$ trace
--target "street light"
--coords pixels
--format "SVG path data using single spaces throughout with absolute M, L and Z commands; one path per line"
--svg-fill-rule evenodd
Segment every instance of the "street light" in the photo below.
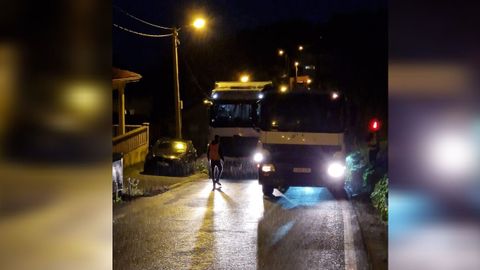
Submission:
M 298 79 L 298 70 L 299 62 L 297 61 L 294 62 L 295 70 L 295 80 L 294 85 L 296 86 Z
M 172 29 L 172 39 L 173 61 L 173 73 L 174 87 L 175 109 L 176 138 L 181 139 L 182 137 L 182 128 L 181 111 L 182 103 L 180 99 L 179 80 L 178 57 L 178 51 L 179 39 L 178 35 L 179 35 L 180 28 L 174 27 Z M 201 29 L 205 27 L 206 23 L 205 19 L 202 18 L 198 18 L 193 21 L 192 26 L 197 29 Z
M 241 76 L 240 79 L 241 82 L 245 82 L 244 83 L 249 81 L 249 75 L 247 75 L 245 74 Z
M 280 88 L 280 92 L 285 93 L 288 89 L 289 88 L 285 85 L 281 85 Z
M 303 46 L 301 45 L 299 45 L 298 48 L 299 51 L 302 51 L 303 50 Z
M 206 23 L 205 19 L 201 18 L 198 18 L 194 20 L 193 25 L 195 28 L 200 29 L 204 28 L 206 24 Z
M 281 49 L 279 50 L 278 51 L 279 56 L 283 56 L 284 52 L 285 51 Z

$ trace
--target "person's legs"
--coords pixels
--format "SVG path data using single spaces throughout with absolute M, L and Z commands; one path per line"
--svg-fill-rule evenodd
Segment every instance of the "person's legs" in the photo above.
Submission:
M 223 165 L 221 161 L 219 161 L 218 164 L 218 174 L 216 182 L 220 185 L 221 185 L 219 181 L 222 173 L 223 171 Z
M 215 165 L 214 161 L 211 160 L 210 163 L 211 176 L 213 185 L 213 189 L 215 189 Z
M 213 171 L 212 177 L 212 181 L 214 181 L 214 185 L 216 183 L 220 185 L 222 185 L 217 181 L 219 181 L 221 173 L 222 173 L 222 166 L 220 161 L 218 160 L 212 160 L 211 167 L 212 165 L 212 173 Z M 215 172 L 215 167 L 217 168 L 216 173 Z

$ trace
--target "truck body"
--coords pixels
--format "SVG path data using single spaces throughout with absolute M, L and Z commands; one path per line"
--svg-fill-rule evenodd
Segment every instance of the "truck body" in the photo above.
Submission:
M 297 93 L 268 93 L 260 103 L 259 125 L 261 129 L 258 148 L 256 153 L 258 164 L 259 182 L 263 187 L 264 195 L 271 195 L 274 188 L 287 188 L 291 186 L 324 186 L 336 191 L 343 191 L 344 181 L 345 159 L 345 107 L 343 98 L 337 94 L 333 95 L 329 93 L 313 93 L 313 90 Z
M 236 178 L 243 177 L 256 177 L 257 173 L 256 165 L 252 160 L 252 156 L 256 148 L 259 136 L 258 126 L 258 102 L 264 95 L 262 91 L 272 83 L 268 81 L 263 82 L 217 82 L 214 89 L 212 90 L 211 99 L 212 104 L 209 111 L 209 140 L 211 141 L 215 135 L 219 135 L 225 159 L 223 176 Z

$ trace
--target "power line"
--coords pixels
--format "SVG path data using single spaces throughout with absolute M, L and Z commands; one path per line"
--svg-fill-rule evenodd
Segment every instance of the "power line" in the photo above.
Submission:
M 166 30 L 173 30 L 173 28 L 157 25 L 144 20 L 137 17 L 127 12 L 119 7 L 115 5 L 112 5 L 116 8 L 123 13 L 132 18 L 145 24 L 158 28 Z
M 174 34 L 161 34 L 157 35 L 153 34 L 148 34 L 139 32 L 126 28 L 122 26 L 120 26 L 114 23 L 113 26 L 114 26 L 122 30 L 138 35 L 146 37 L 160 38 L 165 37 L 169 37 L 173 35 Z

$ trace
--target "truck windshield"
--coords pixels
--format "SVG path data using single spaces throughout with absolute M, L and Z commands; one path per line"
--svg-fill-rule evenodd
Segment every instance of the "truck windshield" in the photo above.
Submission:
M 312 94 L 306 93 L 304 94 L 282 94 L 270 96 L 266 98 L 261 102 L 260 115 L 260 126 L 262 130 L 269 131 L 313 132 L 338 133 L 344 131 L 344 108 L 342 99 L 333 99 L 328 95 Z
M 210 125 L 214 127 L 250 127 L 254 126 L 257 116 L 256 104 L 252 103 L 215 103 L 210 109 Z

